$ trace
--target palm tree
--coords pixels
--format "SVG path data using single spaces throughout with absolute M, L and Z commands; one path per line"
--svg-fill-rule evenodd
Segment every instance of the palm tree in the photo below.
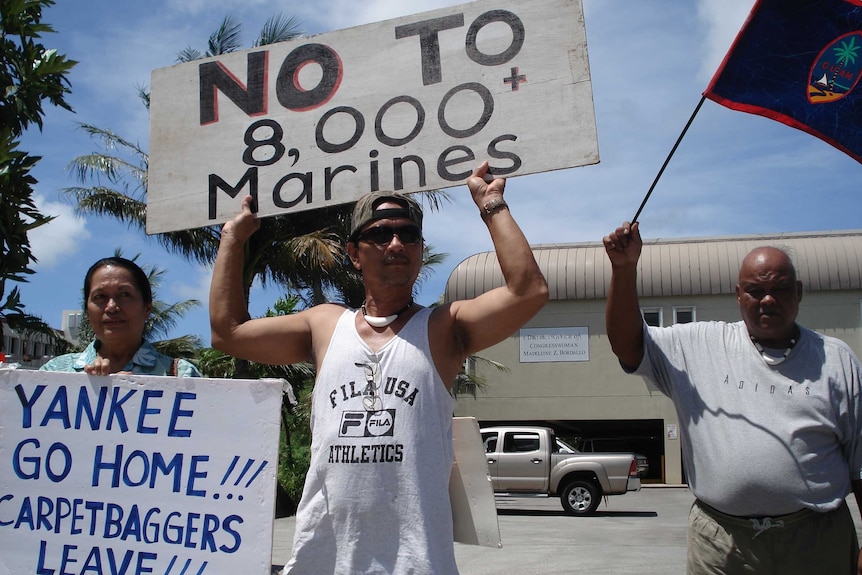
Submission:
M 834 92 L 837 77 L 846 64 L 851 63 L 855 63 L 858 55 L 857 53 L 862 47 L 855 44 L 856 35 L 850 37 L 850 43 L 842 41 L 840 47 L 833 48 L 833 52 L 838 59 L 837 63 L 834 67 L 829 83 L 829 89 Z M 846 90 L 848 86 L 838 86 Z

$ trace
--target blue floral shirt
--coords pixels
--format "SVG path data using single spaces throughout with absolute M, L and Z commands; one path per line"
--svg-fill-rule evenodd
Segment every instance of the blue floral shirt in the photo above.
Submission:
M 166 376 L 170 373 L 173 360 L 170 356 L 159 353 L 150 343 L 145 341 L 135 354 L 129 364 L 120 370 L 136 374 L 147 375 Z M 53 358 L 43 365 L 39 370 L 59 372 L 82 372 L 85 366 L 94 362 L 97 357 L 95 342 L 91 342 L 83 352 L 66 354 Z M 201 374 L 193 364 L 184 359 L 179 359 L 177 366 L 177 377 L 201 377 Z

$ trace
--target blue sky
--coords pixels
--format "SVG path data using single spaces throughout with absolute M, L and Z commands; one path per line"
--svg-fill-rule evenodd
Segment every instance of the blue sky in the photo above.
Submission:
M 198 334 L 207 346 L 210 340 L 206 304 L 211 271 L 166 253 L 153 239 L 106 218 L 76 218 L 60 190 L 77 184 L 65 167 L 74 158 L 98 148 L 77 126 L 83 122 L 110 129 L 148 149 L 148 114 L 136 95 L 138 86 L 148 86 L 151 70 L 175 64 L 176 53 L 188 46 L 204 49 L 209 35 L 229 12 L 243 22 L 248 47 L 269 15 L 280 13 L 297 17 L 305 34 L 321 33 L 458 4 L 447 0 L 322 0 L 290 4 L 268 0 L 152 0 L 148 2 L 105 0 L 60 0 L 43 15 L 58 31 L 42 41 L 79 62 L 70 75 L 72 93 L 68 99 L 76 113 L 48 107 L 43 131 L 33 130 L 26 134 L 21 148 L 43 157 L 35 171 L 37 200 L 42 212 L 58 218 L 30 235 L 39 262 L 29 283 L 19 285 L 27 310 L 59 328 L 62 310 L 80 308 L 82 278 L 89 264 L 121 247 L 124 254 L 167 270 L 157 296 L 169 302 L 195 297 L 205 304 L 182 320 L 172 335 Z M 601 162 L 597 165 L 515 178 L 507 185 L 507 201 L 532 244 L 556 244 L 597 240 L 634 214 L 753 4 L 753 0 L 695 0 L 684 2 L 661 0 L 583 0 Z M 860 164 L 822 141 L 769 119 L 732 111 L 707 100 L 639 218 L 646 238 L 857 229 L 861 202 L 854 180 L 862 175 Z M 435 250 L 450 255 L 422 287 L 418 302 L 427 305 L 439 299 L 456 264 L 475 253 L 493 248 L 465 186 L 448 189 L 455 201 L 440 212 L 426 213 L 425 237 Z M 253 289 L 251 313 L 259 316 L 280 295 L 281 289 Z

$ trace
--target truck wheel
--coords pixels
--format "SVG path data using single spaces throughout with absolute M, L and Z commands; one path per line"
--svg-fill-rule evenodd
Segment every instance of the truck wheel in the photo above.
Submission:
M 596 510 L 601 500 L 601 495 L 599 490 L 595 484 L 589 481 L 580 480 L 572 482 L 565 487 L 561 494 L 561 500 L 562 506 L 566 512 L 575 515 L 590 515 Z

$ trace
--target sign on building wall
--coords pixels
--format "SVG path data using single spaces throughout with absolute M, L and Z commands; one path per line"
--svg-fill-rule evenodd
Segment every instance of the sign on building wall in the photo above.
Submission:
M 587 327 L 566 327 L 562 328 L 524 328 L 519 331 L 520 363 L 538 362 L 576 362 L 589 361 L 589 339 Z
M 598 163 L 599 158 L 581 0 L 481 0 L 461 5 L 154 70 L 151 81 L 151 123 L 148 186 L 147 230 L 150 234 L 222 223 L 238 212 L 242 196 L 253 194 L 261 217 L 350 203 L 366 192 L 377 190 L 420 191 L 462 185 L 475 166 L 487 159 L 494 174 L 507 177 Z
M 249 381 L 133 376 L 92 377 L 82 374 L 58 373 L 0 369 L 0 575 L 31 575 L 149 573 L 162 575 L 244 573 L 264 575 L 270 573 L 272 536 L 282 388 L 280 380 Z

